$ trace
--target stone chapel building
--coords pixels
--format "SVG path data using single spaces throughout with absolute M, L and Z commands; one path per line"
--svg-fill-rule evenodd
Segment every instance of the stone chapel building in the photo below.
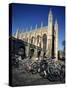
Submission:
M 30 53 L 31 48 L 30 44 L 32 44 L 37 47 L 32 49 L 34 49 L 33 54 L 34 57 L 37 57 L 38 49 L 38 47 L 41 48 L 39 51 L 40 56 L 52 57 L 56 57 L 57 60 L 58 54 L 58 24 L 57 19 L 54 24 L 53 26 L 53 17 L 52 12 L 50 9 L 48 16 L 48 25 L 47 26 L 43 26 L 43 23 L 41 23 L 41 27 L 39 28 L 37 28 L 37 24 L 34 30 L 32 30 L 32 27 L 29 31 L 23 32 L 19 32 L 19 31 L 18 29 L 14 37 L 18 39 L 22 39 L 21 40 L 29 43 L 28 44 L 26 47 L 26 52 L 27 56 L 29 56 L 31 52 Z

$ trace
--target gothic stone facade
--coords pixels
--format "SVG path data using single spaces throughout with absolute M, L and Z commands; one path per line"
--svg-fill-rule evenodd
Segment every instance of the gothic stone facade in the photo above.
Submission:
M 32 27 L 29 31 L 23 32 L 19 32 L 19 31 L 18 29 L 15 35 L 15 38 L 17 38 L 29 43 L 30 44 L 32 44 L 36 46 L 37 47 L 39 47 L 41 48 L 40 52 L 40 56 L 43 57 L 43 56 L 50 57 L 56 57 L 57 60 L 58 52 L 58 26 L 57 19 L 54 24 L 53 26 L 53 17 L 52 12 L 50 9 L 48 16 L 48 25 L 47 26 L 43 26 L 43 23 L 41 23 L 41 27 L 39 28 L 37 28 L 37 24 L 34 30 L 32 30 Z M 28 57 L 30 54 L 30 47 L 31 49 L 30 45 L 27 45 L 26 47 L 26 51 Z M 36 57 L 37 57 L 38 50 L 36 49 L 38 48 L 35 48 L 34 51 L 33 56 Z

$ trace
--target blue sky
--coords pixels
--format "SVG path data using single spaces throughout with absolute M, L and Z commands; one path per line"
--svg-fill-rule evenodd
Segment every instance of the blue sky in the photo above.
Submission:
M 13 4 L 12 7 L 12 34 L 15 34 L 17 29 L 19 28 L 20 32 L 23 31 L 25 32 L 27 27 L 29 31 L 30 29 L 31 25 L 34 30 L 37 23 L 37 25 L 38 29 L 41 25 L 41 22 L 43 22 L 43 26 L 47 26 L 48 24 L 48 14 L 51 8 L 53 16 L 53 24 L 54 24 L 56 19 L 57 19 L 59 28 L 58 29 L 58 49 L 62 49 L 61 50 L 63 49 L 62 44 L 62 42 L 65 38 L 65 7 L 54 6 L 40 5 L 33 5 L 19 4 Z

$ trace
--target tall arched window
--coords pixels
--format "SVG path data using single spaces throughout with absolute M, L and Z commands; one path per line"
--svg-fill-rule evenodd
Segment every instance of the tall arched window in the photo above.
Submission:
M 46 53 L 47 41 L 47 35 L 45 33 L 43 36 L 43 47 L 44 53 Z
M 27 43 L 28 42 L 28 38 L 26 38 Z
M 39 42 L 40 36 L 38 34 L 37 39 L 37 44 L 39 44 Z
M 34 44 L 34 37 L 31 38 L 31 43 Z

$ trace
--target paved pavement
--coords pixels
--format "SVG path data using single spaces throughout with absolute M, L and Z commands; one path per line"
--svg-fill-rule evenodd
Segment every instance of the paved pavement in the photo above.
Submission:
M 24 70 L 25 69 L 14 69 L 13 67 L 12 74 L 12 85 L 15 86 L 22 86 L 35 85 L 40 85 L 53 84 L 59 84 L 64 83 L 64 79 L 62 82 L 58 81 L 54 82 L 51 82 L 47 79 L 42 78 L 37 72 L 37 74 L 33 74 Z

